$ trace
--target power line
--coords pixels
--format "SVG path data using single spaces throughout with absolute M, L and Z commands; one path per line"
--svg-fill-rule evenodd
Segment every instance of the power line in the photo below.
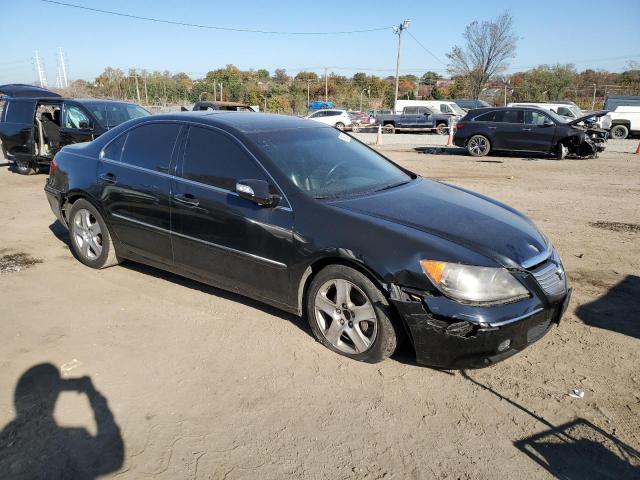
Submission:
M 406 32 L 418 43 L 418 45 L 421 47 L 430 55 L 436 60 L 443 65 L 447 66 L 446 62 L 443 61 L 432 52 L 428 49 L 409 31 Z
M 336 35 L 365 33 L 379 31 L 388 30 L 392 27 L 380 27 L 356 30 L 346 31 L 310 32 L 284 31 L 276 31 L 260 30 L 237 28 L 216 26 L 200 24 L 196 24 L 142 16 L 113 11 L 94 8 L 52 0 L 41 0 L 42 2 L 99 13 L 153 22 L 196 28 L 226 31 L 248 33 L 253 33 L 277 35 Z

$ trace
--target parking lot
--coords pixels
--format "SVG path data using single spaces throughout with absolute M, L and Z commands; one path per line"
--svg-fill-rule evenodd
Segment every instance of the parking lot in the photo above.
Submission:
M 95 436 L 104 428 L 120 438 L 123 450 L 115 443 L 78 443 L 79 455 L 110 461 L 117 478 L 333 478 L 495 478 L 497 471 L 502 478 L 634 478 L 640 476 L 640 230 L 640 156 L 633 154 L 639 140 L 611 141 L 599 159 L 558 161 L 516 154 L 475 159 L 454 148 L 443 148 L 447 136 L 384 134 L 381 150 L 398 163 L 422 175 L 467 188 L 498 199 L 529 215 L 558 248 L 574 291 L 569 311 L 559 326 L 523 353 L 485 370 L 445 372 L 415 365 L 406 349 L 381 364 L 372 365 L 346 360 L 317 343 L 300 319 L 254 301 L 132 262 L 98 272 L 82 265 L 70 253 L 66 231 L 56 222 L 42 191 L 46 175 L 20 176 L 0 166 L 0 300 L 3 338 L 0 359 L 0 428 L 4 429 L 18 415 L 13 393 L 23 372 L 38 364 L 52 364 L 65 379 L 88 376 L 109 407 L 94 408 L 95 397 L 69 387 L 52 406 L 56 426 L 31 423 L 32 448 L 66 448 L 64 442 L 43 443 L 56 427 L 78 427 Z M 372 143 L 376 134 L 359 132 L 356 137 Z

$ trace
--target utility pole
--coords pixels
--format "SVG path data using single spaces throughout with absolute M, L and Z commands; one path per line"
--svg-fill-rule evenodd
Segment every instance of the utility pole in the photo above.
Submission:
M 592 102 L 592 111 L 596 110 L 595 109 L 596 92 L 597 88 L 597 84 L 594 83 L 593 86 L 594 86 Z
M 307 111 L 309 110 L 310 98 L 310 84 L 311 80 L 309 79 L 307 79 Z
M 220 99 L 221 103 L 223 100 L 223 84 L 221 83 L 219 83 Z
M 394 26 L 393 29 L 394 33 L 398 35 L 398 41 L 397 60 L 396 67 L 395 90 L 395 98 L 393 108 L 395 114 L 395 106 L 397 102 L 398 98 L 399 86 L 399 73 L 400 63 L 401 45 L 402 31 L 410 27 L 410 20 L 406 19 L 398 26 Z
M 214 92 L 213 92 L 214 94 L 214 101 L 217 101 L 217 90 L 216 83 L 215 80 L 213 86 Z
M 146 76 L 147 75 L 143 76 L 143 81 L 145 97 L 145 104 L 148 105 L 149 105 L 148 96 L 147 85 Z
M 325 72 L 325 102 L 328 102 L 328 81 L 327 72 L 327 68 L 326 66 L 324 70 Z
M 136 74 L 131 76 L 133 76 L 134 77 L 135 81 L 136 89 L 137 103 L 139 104 L 141 103 L 140 90 L 139 91 L 138 75 Z

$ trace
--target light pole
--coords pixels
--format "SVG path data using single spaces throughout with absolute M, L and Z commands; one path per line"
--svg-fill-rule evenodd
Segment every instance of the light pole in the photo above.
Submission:
M 402 31 L 410 27 L 410 20 L 406 19 L 398 26 L 394 26 L 393 29 L 394 33 L 398 35 L 398 39 L 397 60 L 396 67 L 395 90 L 395 96 L 393 108 L 395 114 L 395 106 L 398 100 L 399 82 L 400 55 L 401 49 L 401 45 Z
M 307 80 L 307 112 L 309 111 L 310 95 L 310 85 L 311 81 L 308 77 Z
M 592 111 L 596 110 L 595 109 L 596 92 L 597 88 L 597 84 L 594 83 L 593 85 L 594 89 L 593 91 L 592 106 Z
M 370 89 L 363 89 L 360 93 L 360 107 L 359 111 L 362 112 L 363 95 L 365 91 L 368 92 L 370 92 Z

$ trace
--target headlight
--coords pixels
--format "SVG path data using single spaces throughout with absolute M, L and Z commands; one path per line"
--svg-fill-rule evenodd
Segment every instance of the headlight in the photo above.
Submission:
M 530 292 L 504 268 L 496 268 L 473 266 L 429 260 L 421 260 L 421 266 L 424 272 L 434 284 L 443 293 L 453 299 L 470 302 L 501 302 L 528 297 Z

